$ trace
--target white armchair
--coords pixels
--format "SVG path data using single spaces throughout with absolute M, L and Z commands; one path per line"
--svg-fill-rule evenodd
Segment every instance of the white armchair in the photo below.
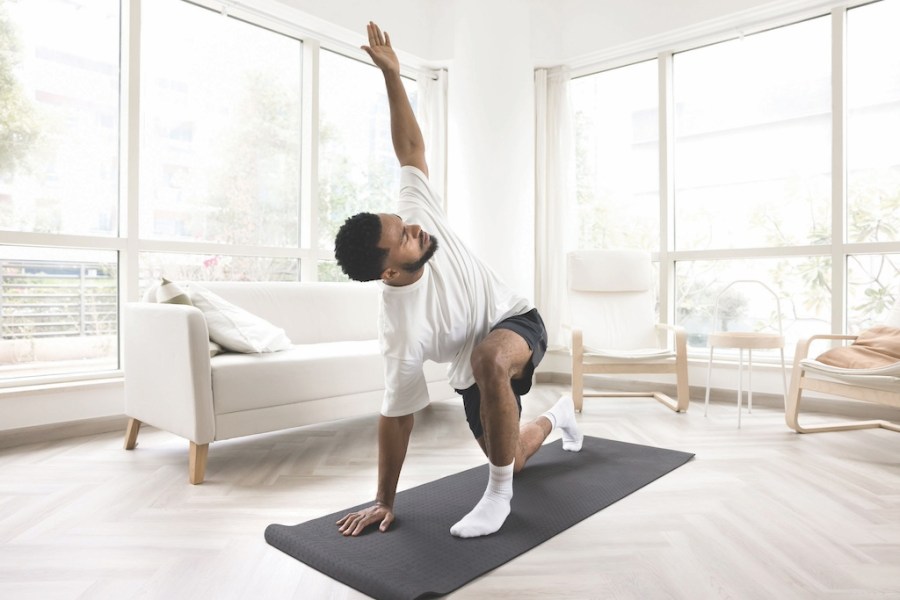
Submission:
M 584 396 L 595 397 L 652 397 L 676 412 L 686 412 L 690 404 L 687 362 L 686 334 L 682 328 L 656 322 L 652 284 L 653 272 L 649 254 L 642 251 L 626 250 L 575 251 L 568 255 L 568 282 L 569 316 L 572 326 L 572 394 L 576 411 L 582 411 Z M 669 373 L 676 375 L 677 401 L 648 384 L 649 390 L 645 392 L 584 392 L 584 374 L 650 374 Z

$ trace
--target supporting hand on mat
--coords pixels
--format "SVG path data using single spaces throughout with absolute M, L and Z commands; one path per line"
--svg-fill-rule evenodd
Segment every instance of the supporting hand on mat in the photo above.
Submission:
M 381 503 L 378 503 L 363 510 L 351 513 L 336 522 L 339 527 L 339 531 L 345 536 L 357 536 L 368 526 L 380 521 L 379 530 L 383 532 L 387 530 L 394 519 L 394 515 L 391 507 Z

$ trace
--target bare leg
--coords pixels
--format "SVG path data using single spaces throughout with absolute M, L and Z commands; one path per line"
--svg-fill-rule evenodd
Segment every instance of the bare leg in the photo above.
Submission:
M 523 469 L 528 459 L 535 454 L 552 431 L 552 426 L 550 420 L 544 416 L 540 416 L 535 419 L 520 426 L 515 458 L 514 472 L 517 473 Z M 477 440 L 484 452 L 486 456 L 489 456 L 484 438 L 480 436 Z
M 490 463 L 497 465 L 504 465 L 512 463 L 516 458 L 520 448 L 519 439 L 520 435 L 519 414 L 518 405 L 508 375 L 502 379 L 499 372 L 496 379 L 478 383 L 481 396 L 481 410 L 480 414 L 484 433 L 485 446 Z
M 490 461 L 490 478 L 484 495 L 472 510 L 450 529 L 452 534 L 461 537 L 473 537 L 491 534 L 499 530 L 509 513 L 512 494 L 512 477 L 517 463 L 520 469 L 549 433 L 550 423 L 545 418 L 546 424 L 531 423 L 522 428 L 520 435 L 519 410 L 510 380 L 520 374 L 532 354 L 523 338 L 512 331 L 500 329 L 494 331 L 477 346 L 472 358 L 472 366 L 481 395 L 481 419 L 484 430 L 484 439 L 480 441 Z
M 535 454 L 552 431 L 553 428 L 551 423 L 544 415 L 539 417 L 521 426 L 519 434 L 519 439 L 515 462 L 515 472 L 521 471 L 524 467 L 529 458 Z

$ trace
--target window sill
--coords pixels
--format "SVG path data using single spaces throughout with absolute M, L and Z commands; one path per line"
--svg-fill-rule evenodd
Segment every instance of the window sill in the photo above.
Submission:
M 54 391 L 92 387 L 104 387 L 116 385 L 121 385 L 124 381 L 124 371 L 111 371 L 98 376 L 98 374 L 87 375 L 79 377 L 69 377 L 65 379 L 58 377 L 31 378 L 24 380 L 0 382 L 0 397 L 33 393 L 44 393 L 48 391 Z

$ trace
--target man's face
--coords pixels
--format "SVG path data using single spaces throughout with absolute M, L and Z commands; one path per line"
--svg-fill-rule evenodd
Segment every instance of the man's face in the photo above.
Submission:
M 433 255 L 437 248 L 437 242 L 418 225 L 405 223 L 398 215 L 381 213 L 379 217 L 381 221 L 382 231 L 378 246 L 389 251 L 385 268 L 401 270 L 411 273 L 418 272 Z

